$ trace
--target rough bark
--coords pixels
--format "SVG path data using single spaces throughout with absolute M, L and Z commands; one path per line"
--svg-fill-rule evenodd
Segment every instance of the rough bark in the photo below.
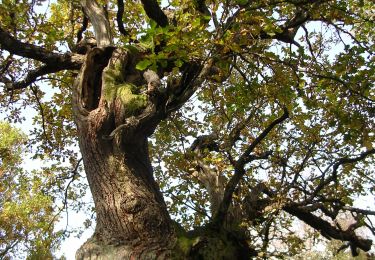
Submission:
M 104 9 L 94 0 L 80 0 L 81 4 L 87 16 L 89 17 L 92 24 L 94 28 L 96 38 L 98 47 L 102 47 L 107 46 L 112 44 L 111 28 Z
M 116 50 L 112 47 L 90 49 L 86 55 L 86 59 L 77 78 L 73 98 L 73 106 L 78 133 L 80 147 L 87 177 L 94 200 L 97 217 L 97 225 L 93 236 L 77 251 L 76 259 L 202 259 L 245 259 L 254 252 L 249 249 L 244 239 L 228 230 L 213 228 L 209 225 L 198 232 L 191 234 L 175 232 L 160 190 L 154 179 L 149 158 L 147 139 L 161 120 L 165 118 L 168 110 L 167 106 L 170 101 L 161 87 L 157 74 L 150 71 L 143 72 L 133 69 L 138 61 L 140 53 L 133 54 L 126 51 Z M 146 98 L 146 104 L 137 102 Z M 137 104 L 138 108 L 133 108 Z
M 118 144 L 113 148 L 111 140 L 102 140 L 97 122 L 103 114 L 99 113 L 91 117 L 86 123 L 79 128 L 80 146 L 84 161 L 85 169 L 95 204 L 97 219 L 97 225 L 92 240 L 85 244 L 77 254 L 77 259 L 86 259 L 99 252 L 103 259 L 108 259 L 104 249 L 109 246 L 114 248 L 108 251 L 112 254 L 117 250 L 117 259 L 123 259 L 131 256 L 142 259 L 164 257 L 168 254 L 168 249 L 172 241 L 172 235 L 169 217 L 161 194 L 156 183 L 153 178 L 151 165 L 148 157 L 147 138 L 138 139 L 131 143 Z M 94 242 L 97 251 L 92 251 Z
M 117 57 L 112 48 L 95 48 L 86 55 L 86 61 L 77 80 L 73 104 L 78 132 L 79 142 L 87 177 L 94 200 L 97 217 L 97 224 L 93 237 L 86 242 L 77 253 L 77 259 L 90 259 L 94 256 L 98 259 L 146 259 L 167 258 L 174 243 L 174 238 L 170 219 L 163 198 L 153 177 L 152 169 L 148 154 L 147 131 L 121 131 L 110 138 L 107 138 L 112 131 L 126 122 L 134 114 L 125 118 L 123 110 L 127 108 L 114 95 L 111 99 L 103 94 L 101 90 L 105 89 L 107 81 L 103 78 L 103 71 L 107 65 L 112 55 Z M 108 68 L 113 65 L 112 60 Z
M 163 73 L 147 70 L 142 72 L 135 69 L 143 55 L 142 51 L 136 52 L 117 50 L 111 46 L 111 37 L 103 11 L 94 0 L 82 0 L 81 3 L 95 30 L 98 45 L 86 52 L 86 58 L 76 82 L 73 98 L 73 105 L 80 146 L 86 173 L 95 204 L 97 222 L 94 235 L 77 252 L 76 259 L 163 259 L 239 259 L 248 258 L 251 252 L 244 240 L 229 232 L 208 227 L 192 235 L 188 235 L 184 232 L 175 232 L 158 186 L 153 177 L 147 146 L 147 137 L 151 135 L 161 120 L 184 104 L 204 80 L 210 69 L 212 63 L 203 64 L 189 63 L 185 67 L 178 85 L 172 88 L 162 89 L 160 77 Z M 165 16 L 154 1 L 142 1 L 147 14 L 161 26 L 166 26 Z

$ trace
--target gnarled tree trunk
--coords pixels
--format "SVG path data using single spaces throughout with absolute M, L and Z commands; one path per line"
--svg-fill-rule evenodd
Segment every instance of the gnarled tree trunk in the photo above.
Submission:
M 97 215 L 97 224 L 93 237 L 85 243 L 77 253 L 77 259 L 90 259 L 95 256 L 101 259 L 146 259 L 167 258 L 174 243 L 171 221 L 169 216 L 161 193 L 153 177 L 151 164 L 149 159 L 147 137 L 153 131 L 152 123 L 157 120 L 145 121 L 141 128 L 140 120 L 136 118 L 138 112 L 135 108 L 125 116 L 127 107 L 135 104 L 124 103 L 120 94 L 105 95 L 104 91 L 113 83 L 106 79 L 107 74 L 114 73 L 114 67 L 121 68 L 116 72 L 124 72 L 129 64 L 126 55 L 121 55 L 111 47 L 106 48 L 94 48 L 87 53 L 85 63 L 76 82 L 73 104 L 78 132 L 80 148 L 83 158 L 86 173 L 94 201 Z M 145 114 L 155 116 L 155 109 L 148 109 Z M 139 74 L 135 81 L 126 83 L 143 82 Z M 145 94 L 134 95 L 127 93 L 133 98 L 143 95 L 148 98 Z
M 115 148 L 110 145 L 111 142 L 101 140 L 92 124 L 88 123 L 85 128 L 80 128 L 80 145 L 85 165 L 85 169 L 95 204 L 97 216 L 97 224 L 93 238 L 77 254 L 77 259 L 84 259 L 92 255 L 92 244 L 104 248 L 108 246 L 118 247 L 125 246 L 117 256 L 119 259 L 132 256 L 144 258 L 148 255 L 153 258 L 166 254 L 172 240 L 170 221 L 163 199 L 153 178 L 151 166 L 148 157 L 147 138 L 140 138 L 131 143 L 124 143 Z M 108 257 L 99 251 L 103 258 Z
M 203 232 L 192 236 L 180 230 L 178 235 L 182 240 L 177 237 L 158 186 L 154 179 L 148 152 L 147 138 L 153 133 L 159 122 L 178 109 L 194 94 L 196 86 L 202 83 L 208 73 L 212 64 L 208 63 L 204 66 L 193 62 L 186 66 L 177 85 L 167 85 L 167 89 L 162 89 L 159 76 L 164 74 L 162 70 L 157 72 L 150 70 L 142 71 L 136 70 L 136 65 L 145 54 L 140 51 L 118 49 L 111 46 L 112 40 L 105 12 L 93 0 L 81 0 L 82 5 L 94 27 L 98 46 L 88 50 L 73 92 L 73 108 L 85 170 L 94 200 L 97 217 L 97 225 L 93 236 L 77 252 L 76 259 L 161 259 L 241 259 L 248 258 L 250 251 L 246 244 L 221 228 L 206 227 Z
M 95 204 L 97 219 L 97 224 L 94 234 L 78 251 L 76 255 L 77 259 L 213 259 L 245 259 L 252 254 L 246 243 L 221 227 L 206 226 L 200 233 L 189 234 L 183 231 L 178 237 L 175 233 L 160 190 L 154 179 L 151 164 L 149 159 L 147 138 L 151 135 L 158 124 L 167 114 L 166 108 L 168 100 L 164 89 L 160 89 L 160 79 L 155 72 L 148 70 L 142 72 L 135 70 L 135 65 L 140 58 L 140 54 L 108 47 L 96 47 L 88 51 L 84 64 L 76 81 L 73 98 L 73 105 L 80 145 L 86 173 Z M 148 90 L 141 91 L 147 84 Z

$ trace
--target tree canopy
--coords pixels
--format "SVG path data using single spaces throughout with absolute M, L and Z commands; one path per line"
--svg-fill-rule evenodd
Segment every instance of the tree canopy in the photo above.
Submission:
M 8 123 L 0 122 L 0 178 L 1 182 L 0 189 L 0 226 L 1 232 L 0 243 L 1 251 L 0 258 L 3 259 L 11 255 L 21 257 L 28 257 L 34 259 L 39 258 L 50 258 L 55 247 L 59 243 L 59 239 L 61 234 L 53 232 L 54 225 L 53 204 L 52 197 L 40 190 L 44 187 L 43 182 L 46 179 L 43 173 L 39 171 L 27 171 L 22 169 L 22 158 L 26 151 L 25 145 L 27 138 L 20 130 L 13 128 Z M 23 250 L 25 254 L 21 253 Z
M 309 225 L 316 232 L 305 236 L 320 236 L 330 240 L 340 240 L 354 255 L 371 249 L 372 240 L 358 233 L 359 228 L 375 236 L 373 200 L 375 191 L 374 158 L 375 149 L 374 26 L 375 13 L 372 0 L 229 0 L 159 1 L 65 0 L 49 1 L 3 0 L 0 6 L 0 111 L 13 123 L 32 122 L 35 127 L 29 134 L 27 141 L 33 152 L 34 159 L 51 161 L 51 166 L 43 169 L 55 175 L 23 173 L 19 175 L 17 150 L 4 160 L 3 154 L 18 145 L 0 138 L 1 163 L 0 167 L 1 187 L 12 186 L 28 205 L 34 198 L 41 204 L 41 198 L 31 196 L 35 179 L 50 180 L 48 187 L 54 197 L 63 196 L 64 207 L 70 205 L 76 209 L 84 208 L 84 203 L 79 201 L 86 190 L 80 183 L 81 175 L 77 170 L 81 161 L 77 148 L 78 137 L 82 132 L 75 112 L 75 86 L 78 78 L 84 78 L 85 70 L 92 69 L 90 88 L 82 90 L 82 103 L 87 115 L 106 106 L 125 106 L 100 133 L 103 140 L 114 140 L 125 132 L 134 139 L 133 131 L 146 133 L 154 175 L 166 201 L 168 212 L 178 224 L 176 230 L 199 230 L 205 227 L 224 227 L 247 243 L 250 255 L 267 258 L 295 255 L 302 250 L 305 237 L 294 230 L 297 219 Z M 5 224 L 7 203 L 0 207 L 0 240 L 12 241 L 21 235 Z M 214 239 L 197 240 L 194 232 L 178 240 L 182 251 L 188 246 L 191 254 Z M 61 213 L 61 208 L 47 196 L 45 204 L 34 206 L 44 214 Z M 342 227 L 337 220 L 341 214 L 350 214 L 354 220 L 350 227 Z M 109 57 L 119 50 L 117 60 L 126 59 L 127 64 L 112 62 Z M 356 198 L 369 197 L 369 205 L 355 205 Z M 93 86 L 99 82 L 107 87 L 101 91 Z M 20 204 L 11 209 L 26 210 L 26 205 Z M 47 221 L 34 219 L 33 225 Z M 13 140 L 26 141 L 22 135 Z M 34 113 L 27 113 L 25 109 L 33 109 Z M 3 199 L 6 191 L 0 190 Z

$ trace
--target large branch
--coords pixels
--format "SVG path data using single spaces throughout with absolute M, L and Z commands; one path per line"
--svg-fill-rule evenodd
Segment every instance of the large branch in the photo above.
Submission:
M 251 41 L 254 39 L 272 39 L 281 41 L 287 43 L 295 44 L 298 48 L 300 46 L 294 39 L 297 32 L 300 27 L 304 24 L 310 20 L 310 14 L 308 10 L 304 9 L 298 8 L 292 18 L 286 21 L 281 25 L 279 27 L 280 31 L 276 31 L 271 34 L 262 29 L 259 33 L 255 34 L 250 33 L 248 36 Z M 249 11 L 261 9 L 263 7 L 261 6 L 249 8 L 249 7 L 242 6 L 242 8 L 238 9 L 233 15 L 228 18 L 223 27 L 226 30 L 231 28 L 235 22 L 237 17 L 241 14 L 243 10 L 249 10 Z M 316 4 L 317 0 L 313 0 L 310 4 Z M 246 23 L 246 20 L 244 20 L 243 23 Z M 240 37 L 237 38 L 240 39 Z
M 105 11 L 95 0 L 81 0 L 81 4 L 83 8 L 85 13 L 88 17 L 94 28 L 96 40 L 97 40 L 97 46 L 100 47 L 104 47 L 112 45 L 112 38 L 110 24 Z
M 129 136 L 133 137 L 138 135 L 145 136 L 151 135 L 161 120 L 165 119 L 168 115 L 181 107 L 195 92 L 198 86 L 202 84 L 205 79 L 211 64 L 209 63 L 203 66 L 203 65 L 195 63 L 187 63 L 181 79 L 180 80 L 178 85 L 173 88 L 166 91 L 149 91 L 151 90 L 161 83 L 156 73 L 152 73 L 153 76 L 149 74 L 150 70 L 143 75 L 148 84 L 148 88 L 147 92 L 150 96 L 150 101 L 147 107 L 142 112 L 140 115 L 134 116 L 127 118 L 124 124 L 120 125 L 107 136 L 103 136 L 104 139 L 112 139 L 116 134 L 125 133 Z
M 12 82 L 12 81 L 5 78 L 0 78 L 0 82 L 1 82 L 5 83 L 6 89 L 6 90 L 11 91 L 21 89 L 23 89 L 27 87 L 36 81 L 38 77 L 51 73 L 57 72 L 61 70 L 60 68 L 52 67 L 53 66 L 44 65 L 34 70 L 30 71 L 24 79 L 16 82 Z
M 0 27 L 0 48 L 7 51 L 12 54 L 31 59 L 43 62 L 45 64 L 35 69 L 28 72 L 27 76 L 22 80 L 17 82 L 13 82 L 5 77 L 1 77 L 0 81 L 6 84 L 6 88 L 9 90 L 21 89 L 25 88 L 35 81 L 39 77 L 47 74 L 65 70 L 76 70 L 80 68 L 83 63 L 84 58 L 83 55 L 68 53 L 62 54 L 49 51 L 42 47 L 27 43 L 21 42 Z
M 6 86 L 6 90 L 13 91 L 13 90 L 22 89 L 26 88 L 33 83 L 40 77 L 51 73 L 55 73 L 64 70 L 76 70 L 80 69 L 80 68 L 83 63 L 83 56 L 81 55 L 74 55 L 74 61 L 70 62 L 65 62 L 54 64 L 49 64 L 41 66 L 36 69 L 29 71 L 25 78 L 22 80 L 15 82 L 10 81 L 3 78 L 0 78 L 0 82 L 4 82 Z
M 345 241 L 349 242 L 351 249 L 354 256 L 358 255 L 357 248 L 359 248 L 365 251 L 369 251 L 371 249 L 372 241 L 369 239 L 364 239 L 357 236 L 354 228 L 348 228 L 347 230 L 343 230 L 331 225 L 330 223 L 322 218 L 315 215 L 312 212 L 319 209 L 326 214 L 325 208 L 320 205 L 313 205 L 312 207 L 306 206 L 300 206 L 299 203 L 292 202 L 285 205 L 281 208 L 288 213 L 296 217 L 310 226 L 316 230 L 320 232 L 320 234 L 329 240 L 334 239 Z M 374 214 L 373 211 L 364 210 L 355 208 L 345 207 L 345 205 L 342 209 L 364 214 Z M 265 186 L 263 186 L 262 192 L 271 198 L 275 198 L 277 196 L 277 192 L 269 189 Z M 329 216 L 335 218 L 337 214 L 334 216 Z
M 12 36 L 10 34 L 0 27 L 0 48 L 5 50 L 12 54 L 18 55 L 19 56 L 36 60 L 40 61 L 44 63 L 74 63 L 73 58 L 72 60 L 73 54 L 66 54 L 56 53 L 49 51 L 42 47 L 27 43 L 22 42 L 18 40 Z
M 125 28 L 122 20 L 124 11 L 124 4 L 123 0 L 117 0 L 118 10 L 116 15 L 116 19 L 120 33 L 124 35 L 125 36 L 129 36 L 129 34 L 126 30 Z
M 148 17 L 155 21 L 158 25 L 162 27 L 166 27 L 169 23 L 168 21 L 168 17 L 166 15 L 161 9 L 157 1 L 158 0 L 141 0 L 144 9 Z
M 285 206 L 284 205 L 283 209 L 290 214 L 298 218 L 313 228 L 319 231 L 322 235 L 328 239 L 335 239 L 343 241 L 348 241 L 353 249 L 359 248 L 365 251 L 369 251 L 371 249 L 372 241 L 368 239 L 359 238 L 354 231 L 349 229 L 344 231 L 338 229 L 333 226 L 328 222 L 301 208 L 297 207 L 293 205 Z M 351 251 L 356 252 L 356 249 Z
M 76 41 L 77 45 L 83 38 L 83 33 L 87 30 L 88 24 L 89 20 L 88 22 L 88 18 L 82 9 L 83 13 L 83 16 L 82 25 L 80 29 L 78 30 L 77 35 L 77 43 Z
M 294 39 L 297 32 L 300 27 L 310 19 L 310 14 L 306 11 L 301 10 L 297 10 L 293 18 L 285 22 L 281 27 L 282 32 L 276 32 L 275 35 L 271 36 L 264 31 L 260 31 L 260 38 L 265 39 L 274 39 L 287 43 L 295 44 L 296 46 L 300 47 L 300 46 Z
M 236 162 L 235 165 L 235 170 L 234 174 L 226 185 L 223 200 L 221 204 L 217 214 L 214 220 L 214 224 L 218 227 L 222 226 L 228 211 L 229 207 L 231 203 L 233 194 L 236 188 L 244 175 L 245 175 L 246 171 L 244 167 L 248 163 L 255 160 L 264 159 L 268 158 L 272 152 L 267 152 L 259 156 L 252 156 L 251 153 L 255 148 L 270 132 L 274 127 L 281 123 L 289 117 L 289 113 L 285 107 L 283 115 L 275 120 L 265 129 L 263 131 L 249 146 Z

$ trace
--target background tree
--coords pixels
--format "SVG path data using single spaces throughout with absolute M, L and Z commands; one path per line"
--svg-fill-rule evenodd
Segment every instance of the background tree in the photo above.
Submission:
M 341 240 L 351 248 L 353 255 L 370 250 L 372 241 L 357 235 L 355 230 L 364 225 L 374 234 L 375 230 L 369 218 L 375 211 L 352 206 L 354 198 L 374 193 L 373 158 L 374 150 L 374 44 L 374 15 L 371 1 L 361 0 L 341 1 L 337 0 L 187 1 L 96 1 L 47 1 L 2 1 L 0 9 L 1 80 L 2 84 L 1 105 L 11 120 L 22 121 L 21 107 L 34 107 L 41 113 L 33 119 L 36 127 L 31 134 L 31 142 L 39 146 L 35 156 L 63 161 L 78 162 L 73 146 L 78 140 L 86 174 L 95 203 L 96 227 L 94 235 L 77 252 L 77 259 L 87 259 L 95 255 L 103 259 L 160 258 L 246 259 L 252 256 L 268 257 L 286 255 L 301 244 L 292 229 L 294 219 L 300 219 L 326 238 Z M 351 212 L 357 221 L 346 230 L 334 222 L 340 211 Z M 169 216 L 174 216 L 183 226 L 173 222 Z M 38 6 L 43 3 L 47 10 L 42 12 Z
M 53 196 L 49 196 L 42 181 L 46 180 L 45 173 L 39 171 L 27 172 L 22 169 L 22 160 L 25 155 L 27 137 L 19 130 L 10 126 L 8 123 L 0 122 L 0 198 L 0 259 L 12 259 L 12 256 L 21 257 L 27 257 L 33 259 L 48 259 L 52 257 L 52 251 L 58 246 L 61 239 L 62 232 L 54 233 L 54 226 L 56 219 L 53 213 Z

